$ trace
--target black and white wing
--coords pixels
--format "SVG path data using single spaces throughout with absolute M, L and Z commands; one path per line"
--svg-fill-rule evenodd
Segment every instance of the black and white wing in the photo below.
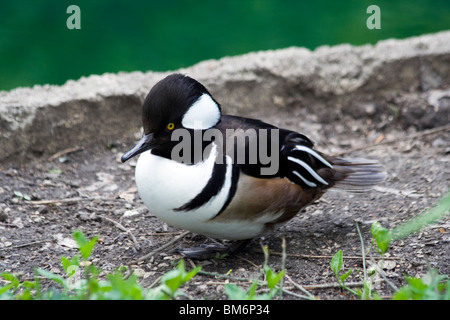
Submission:
M 364 159 L 346 159 L 329 156 L 317 151 L 313 148 L 313 144 L 306 136 L 293 132 L 287 135 L 280 153 L 283 160 L 282 171 L 287 178 L 306 189 L 311 188 L 319 188 L 326 189 L 336 185 L 345 189 L 355 191 L 361 191 L 379 183 L 385 179 L 386 175 L 377 161 Z

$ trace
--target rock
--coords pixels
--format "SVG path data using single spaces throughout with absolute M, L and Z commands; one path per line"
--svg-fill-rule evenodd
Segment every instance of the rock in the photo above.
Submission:
M 8 218 L 8 216 L 6 212 L 4 212 L 4 211 L 1 207 L 0 210 L 0 222 L 6 222 Z
M 314 114 L 316 122 L 326 123 L 343 115 L 353 117 L 369 117 L 371 121 L 387 123 L 388 119 L 395 118 L 407 126 L 414 126 L 420 129 L 437 126 L 448 120 L 450 100 L 448 93 L 438 97 L 434 90 L 443 90 L 450 82 L 450 31 L 401 40 L 385 40 L 374 45 L 352 46 L 345 44 L 332 47 L 324 46 L 312 51 L 302 48 L 293 47 L 285 49 L 250 53 L 245 55 L 201 62 L 189 68 L 178 70 L 203 82 L 222 105 L 226 106 L 225 113 L 249 116 L 257 110 L 259 115 L 273 115 L 274 111 L 295 114 Z M 141 106 L 144 98 L 154 84 L 169 73 L 141 72 L 93 75 L 75 81 L 70 80 L 61 86 L 45 85 L 0 92 L 0 163 L 21 162 L 43 156 L 49 156 L 66 148 L 76 146 L 85 148 L 105 146 L 116 140 L 126 137 L 132 138 L 141 126 Z M 392 111 L 399 107 L 388 102 L 406 96 L 399 115 Z

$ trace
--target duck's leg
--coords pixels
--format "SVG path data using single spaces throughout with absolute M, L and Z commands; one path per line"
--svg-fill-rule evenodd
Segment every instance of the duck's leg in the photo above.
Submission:
M 177 249 L 177 253 L 178 252 L 182 254 L 189 259 L 204 260 L 218 257 L 225 255 L 231 256 L 237 253 L 243 249 L 252 239 L 248 239 L 246 240 L 242 240 L 236 241 L 230 245 L 226 246 L 218 244 L 204 244 L 198 247 L 187 248 L 183 249 Z

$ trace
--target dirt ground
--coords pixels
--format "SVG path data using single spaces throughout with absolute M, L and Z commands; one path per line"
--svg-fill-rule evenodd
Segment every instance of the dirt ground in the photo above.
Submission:
M 362 271 L 361 244 L 355 225 L 357 219 L 367 249 L 369 245 L 371 224 L 376 220 L 389 229 L 398 225 L 435 204 L 448 191 L 450 178 L 450 128 L 431 132 L 405 128 L 395 122 L 378 129 L 366 119 L 341 119 L 335 123 L 323 124 L 305 120 L 297 124 L 296 115 L 280 114 L 263 119 L 277 125 L 300 131 L 316 142 L 317 149 L 332 154 L 347 153 L 343 156 L 378 159 L 388 174 L 387 181 L 367 193 L 353 193 L 330 191 L 319 201 L 309 207 L 276 232 L 254 240 L 243 252 L 233 257 L 200 261 L 187 261 L 187 267 L 201 264 L 204 271 L 248 279 L 257 278 L 264 260 L 260 244 L 266 244 L 272 252 L 268 263 L 274 270 L 280 270 L 282 261 L 280 257 L 282 238 L 286 239 L 287 249 L 285 288 L 293 293 L 302 294 L 292 283 L 299 284 L 320 299 L 356 299 L 353 295 L 337 287 L 330 265 L 330 259 L 339 249 L 343 249 L 345 269 L 355 269 L 346 282 L 359 282 Z M 137 138 L 128 136 L 110 146 L 100 146 L 95 150 L 75 149 L 50 158 L 42 158 L 24 165 L 0 165 L 0 270 L 16 273 L 24 280 L 33 278 L 33 268 L 40 267 L 62 275 L 60 256 L 70 257 L 77 253 L 71 234 L 79 228 L 89 237 L 99 236 L 99 241 L 90 260 L 106 273 L 124 265 L 131 265 L 140 276 L 140 284 L 148 286 L 173 267 L 182 256 L 172 249 L 199 245 L 212 240 L 199 235 L 189 234 L 168 248 L 139 263 L 132 262 L 165 244 L 182 232 L 167 225 L 154 216 L 142 205 L 134 181 L 134 161 L 122 165 L 119 157 L 133 145 Z M 437 268 L 441 274 L 450 274 L 450 218 L 448 217 L 407 238 L 392 243 L 383 266 L 387 278 L 397 286 L 405 284 L 404 275 L 419 276 L 425 274 L 429 267 Z M 183 290 L 195 299 L 226 299 L 224 283 L 236 283 L 247 288 L 250 283 L 198 274 Z M 378 278 L 375 287 L 380 295 L 387 298 L 392 296 L 393 290 L 383 278 Z M 299 299 L 294 295 L 285 293 L 282 299 Z

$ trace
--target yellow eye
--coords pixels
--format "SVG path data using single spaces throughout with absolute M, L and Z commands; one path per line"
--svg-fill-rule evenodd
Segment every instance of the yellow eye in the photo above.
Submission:
M 170 123 L 167 125 L 167 129 L 169 130 L 173 130 L 175 127 L 174 123 Z

